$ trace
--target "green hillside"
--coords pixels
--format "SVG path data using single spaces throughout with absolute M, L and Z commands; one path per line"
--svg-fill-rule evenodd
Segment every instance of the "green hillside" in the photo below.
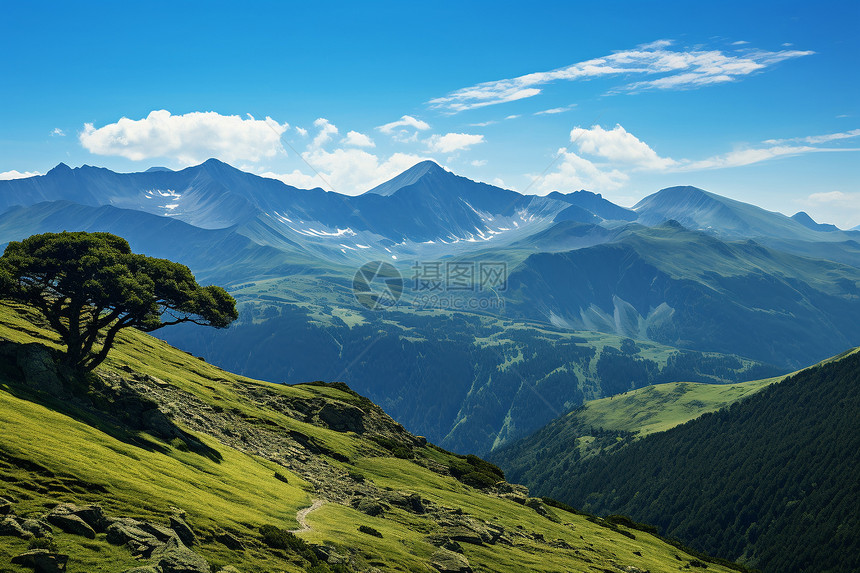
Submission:
M 454 456 L 408 433 L 377 407 L 342 385 L 321 384 L 290 386 L 263 383 L 230 374 L 147 335 L 126 332 L 106 363 L 83 385 L 59 382 L 52 360 L 56 339 L 25 308 L 0 306 L 0 498 L 0 511 L 14 514 L 0 521 L 0 572 L 28 571 L 10 562 L 30 547 L 55 549 L 69 557 L 68 572 L 136 572 L 407 571 L 620 571 L 730 570 L 715 563 L 707 563 L 647 533 L 544 505 L 520 487 L 499 483 L 497 469 L 477 458 Z M 188 548 L 173 538 L 179 520 L 187 524 L 196 539 Z M 45 533 L 38 520 L 48 512 L 53 538 L 33 538 L 30 529 L 16 533 L 21 525 Z M 102 512 L 79 506 L 98 503 Z
M 658 526 L 662 532 L 700 549 L 768 571 L 855 571 L 860 566 L 859 523 L 856 510 L 860 505 L 860 454 L 860 429 L 857 384 L 860 379 L 860 351 L 854 350 L 782 379 L 720 387 L 702 388 L 689 384 L 642 390 L 610 400 L 595 401 L 493 457 L 506 470 L 510 480 L 521 481 L 542 495 L 548 495 L 599 514 L 623 514 Z M 751 396 L 714 412 L 721 399 L 738 397 L 744 391 Z M 639 440 L 633 430 L 648 435 Z

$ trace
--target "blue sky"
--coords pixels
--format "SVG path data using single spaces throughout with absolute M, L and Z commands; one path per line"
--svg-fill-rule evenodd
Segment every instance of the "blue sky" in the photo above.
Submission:
M 857 2 L 563 2 L 534 5 L 523 2 L 356 3 L 352 2 L 128 3 L 6 2 L 0 28 L 0 50 L 5 54 L 0 95 L 0 178 L 45 172 L 58 163 L 99 165 L 120 171 L 138 171 L 158 164 L 177 169 L 215 156 L 245 170 L 278 178 L 299 187 L 320 186 L 351 194 L 362 192 L 422 159 L 430 157 L 458 174 L 529 193 L 590 189 L 626 206 L 665 186 L 689 184 L 788 214 L 804 209 L 816 219 L 849 227 L 860 225 L 860 38 L 860 8 Z

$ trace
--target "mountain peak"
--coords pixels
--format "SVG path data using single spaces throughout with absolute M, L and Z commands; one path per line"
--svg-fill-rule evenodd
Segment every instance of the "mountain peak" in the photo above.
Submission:
M 366 194 L 374 194 L 386 196 L 392 195 L 399 190 L 415 183 L 419 180 L 427 176 L 436 176 L 450 174 L 435 162 L 431 160 L 426 160 L 418 163 L 391 179 L 366 192 Z
M 60 161 L 60 163 L 50 170 L 49 170 L 48 174 L 59 175 L 57 174 L 68 173 L 73 170 L 66 164 Z

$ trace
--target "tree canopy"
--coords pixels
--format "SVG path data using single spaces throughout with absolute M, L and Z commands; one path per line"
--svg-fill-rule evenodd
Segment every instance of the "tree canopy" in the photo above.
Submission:
M 70 367 L 90 371 L 104 360 L 122 328 L 133 327 L 146 332 L 185 322 L 220 328 L 226 327 L 237 318 L 235 301 L 223 288 L 216 286 L 200 286 L 186 266 L 172 261 L 133 253 L 126 240 L 110 233 L 65 232 L 34 235 L 26 239 L 9 243 L 0 261 L 0 297 L 31 305 L 42 313 L 67 346 L 66 361 Z

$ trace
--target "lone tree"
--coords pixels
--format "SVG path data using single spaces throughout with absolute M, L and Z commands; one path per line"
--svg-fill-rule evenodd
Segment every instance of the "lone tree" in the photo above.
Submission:
M 234 300 L 221 286 L 199 286 L 189 269 L 179 263 L 133 253 L 125 239 L 109 233 L 64 232 L 34 235 L 22 241 L 9 243 L 0 261 L 0 297 L 28 304 L 39 310 L 62 339 L 67 348 L 64 361 L 67 366 L 84 371 L 92 370 L 105 359 L 120 329 L 131 327 L 148 332 L 167 326 L 188 322 L 223 329 L 238 317 Z M 102 348 L 94 350 L 99 342 Z

